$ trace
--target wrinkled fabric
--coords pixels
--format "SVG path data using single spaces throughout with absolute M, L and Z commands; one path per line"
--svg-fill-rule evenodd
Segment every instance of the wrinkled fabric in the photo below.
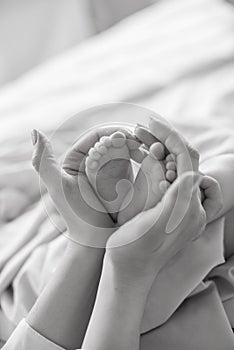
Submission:
M 199 291 L 187 299 L 173 315 L 168 322 L 160 327 L 149 332 L 141 336 L 140 345 L 140 350 L 151 350 L 153 346 L 163 350 L 171 350 L 172 348 L 176 350 L 184 349 L 195 350 L 199 349 L 214 350 L 221 350 L 219 349 L 229 350 L 233 350 L 233 333 L 215 285 L 213 282 L 201 283 Z M 11 336 L 5 345 L 2 350 L 66 350 L 52 342 L 31 328 L 24 319 L 23 319 Z
M 16 330 L 12 336 L 8 341 L 6 345 L 1 349 L 4 350 L 25 350 L 29 349 L 38 350 L 60 350 L 64 349 L 60 347 L 50 341 L 41 335 L 28 325 L 26 321 L 22 320 L 19 324 Z
M 234 87 L 233 78 L 234 66 L 233 21 L 234 13 L 228 4 L 219 0 L 167 0 L 155 5 L 133 16 L 109 31 L 39 68 L 0 93 L 1 138 L 6 140 L 1 143 L 0 157 L 2 169 L 12 164 L 19 166 L 30 160 L 31 147 L 28 135 L 30 129 L 36 127 L 50 130 L 72 114 L 93 105 L 119 100 L 137 103 L 152 109 L 169 118 L 178 129 L 201 152 L 201 165 L 207 160 L 219 155 L 234 154 L 233 112 L 234 108 L 233 95 Z M 227 228 L 231 233 L 234 228 L 226 216 L 207 226 L 205 233 L 171 260 L 158 276 L 148 298 L 142 323 L 142 350 L 158 346 L 160 350 L 175 349 L 234 349 L 234 342 L 231 327 L 234 327 L 234 282 L 233 278 L 234 250 L 225 247 L 229 254 L 224 261 L 223 239 Z M 25 329 L 32 333 L 28 327 L 17 326 L 28 313 L 53 273 L 66 247 L 66 239 L 62 234 L 65 230 L 63 222 L 52 206 L 45 206 L 43 199 L 12 222 L 1 226 L 0 237 L 0 336 L 5 342 L 16 327 L 10 342 L 26 340 Z M 139 107 L 137 116 L 132 105 L 114 105 L 109 109 L 104 107 L 100 111 L 88 112 L 84 115 L 70 120 L 59 132 L 54 140 L 56 153 L 60 155 L 88 128 L 94 125 L 97 120 L 101 123 L 122 122 L 146 124 L 149 116 L 146 110 Z M 22 145 L 20 154 L 15 151 Z M 16 123 L 12 131 L 12 119 Z M 17 136 L 12 137 L 15 129 Z M 35 340 L 37 335 L 33 332 Z

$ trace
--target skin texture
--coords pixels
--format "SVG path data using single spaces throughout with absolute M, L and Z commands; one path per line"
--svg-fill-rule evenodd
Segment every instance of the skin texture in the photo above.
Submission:
M 131 219 L 144 210 L 150 209 L 158 203 L 162 198 L 164 194 L 177 177 L 176 164 L 169 153 L 166 158 L 163 145 L 158 142 L 152 144 L 147 155 L 142 162 L 133 185 L 133 193 L 131 201 L 128 195 L 126 196 L 120 209 L 118 217 L 118 223 L 121 225 Z M 169 167 L 172 169 L 167 169 Z
M 183 137 L 168 123 L 163 119 L 159 117 L 151 117 L 148 128 L 140 125 L 136 126 L 135 133 L 136 137 L 148 147 L 154 142 L 160 141 L 165 147 L 165 151 L 166 153 L 170 152 L 175 155 L 176 159 L 178 176 L 183 173 L 189 171 L 199 170 L 199 153 L 189 144 L 187 140 Z M 203 165 L 202 170 L 206 175 L 203 176 L 200 186 L 204 194 L 204 198 L 202 198 L 202 204 L 206 211 L 207 219 L 208 223 L 214 220 L 230 209 L 230 203 L 229 196 L 227 194 L 227 187 L 231 179 L 231 174 L 232 162 L 225 162 L 226 156 L 225 156 L 220 159 L 220 168 L 216 163 L 214 167 L 210 167 L 210 162 L 215 162 L 212 160 Z M 226 166 L 226 171 L 224 171 L 224 161 Z M 227 198 L 224 203 L 223 198 Z
M 82 246 L 68 239 L 68 246 L 58 266 L 51 279 L 43 290 L 27 317 L 28 324 L 40 334 L 53 342 L 67 349 L 77 349 L 81 348 L 93 307 L 100 278 L 102 269 L 102 262 L 104 253 L 101 249 Z
M 163 145 L 159 142 L 151 145 L 149 153 L 145 155 L 133 185 L 132 187 L 121 180 L 127 180 L 131 181 L 131 171 L 130 154 L 131 150 L 123 133 L 117 132 L 107 137 L 101 138 L 90 150 L 86 162 L 86 173 L 89 180 L 100 200 L 114 219 L 121 225 L 132 218 L 142 210 L 146 210 L 154 206 L 162 197 L 176 177 L 176 164 L 173 159 L 172 155 L 168 154 L 166 158 Z M 129 186 L 130 188 L 128 195 L 126 195 Z
M 176 252 L 184 247 L 189 240 L 194 239 L 203 231 L 205 219 L 205 212 L 198 195 L 198 183 L 201 177 L 191 172 L 183 174 L 180 168 L 181 164 L 185 167 L 185 163 L 181 162 L 183 155 L 177 153 L 177 172 L 183 176 L 178 178 L 155 207 L 137 216 L 123 226 L 112 235 L 106 236 L 107 242 L 107 252 L 105 256 L 103 270 L 102 265 L 104 249 L 81 246 L 73 242 L 77 238 L 89 243 L 93 233 L 87 224 L 80 228 L 80 219 L 75 215 L 70 213 L 61 191 L 61 175 L 68 183 L 65 187 L 67 201 L 73 203 L 73 179 L 80 175 L 84 177 L 82 169 L 84 159 L 89 150 L 101 137 L 112 133 L 117 130 L 110 129 L 87 135 L 87 139 L 82 140 L 75 144 L 68 154 L 63 165 L 62 176 L 61 170 L 53 155 L 49 141 L 42 135 L 37 132 L 34 146 L 33 165 L 42 178 L 54 202 L 64 219 L 69 229 L 69 240 L 68 249 L 58 269 L 38 299 L 27 319 L 29 323 L 34 329 L 54 342 L 68 349 L 79 348 L 83 341 L 83 348 L 100 349 L 130 349 L 134 350 L 139 348 L 139 328 L 146 299 L 150 286 L 158 271 Z M 89 212 L 89 221 L 100 224 L 100 216 L 103 220 L 109 231 L 113 224 L 107 212 L 93 215 Z M 180 217 L 179 223 L 170 235 L 167 231 L 168 219 L 171 215 L 171 207 L 177 207 L 176 215 Z M 187 202 L 187 211 L 180 213 L 181 202 Z M 79 204 L 72 209 L 79 211 L 82 207 L 82 200 Z M 92 189 L 89 194 L 101 204 Z M 100 275 L 101 275 L 95 306 L 93 307 Z M 45 155 L 45 164 L 41 163 L 42 155 Z M 189 233 L 186 227 L 193 221 Z M 160 212 L 159 219 L 155 223 L 155 218 Z M 188 197 L 188 188 L 193 189 Z M 177 137 L 180 144 L 180 136 L 176 135 L 173 141 Z M 92 315 L 87 331 L 87 325 L 92 313 Z M 76 201 L 79 197 L 79 192 L 77 192 Z M 166 142 L 169 150 L 170 143 Z M 180 191 L 182 196 L 177 196 Z
M 140 327 L 147 295 L 158 272 L 167 261 L 190 241 L 197 237 L 198 232 L 202 232 L 206 221 L 204 210 L 197 196 L 199 175 L 186 174 L 173 184 L 166 193 L 163 200 L 153 208 L 144 212 L 128 222 L 112 235 L 108 241 L 103 272 L 99 286 L 97 297 L 92 315 L 83 345 L 84 348 L 97 349 L 121 349 L 130 349 L 135 350 L 139 349 Z M 167 236 L 166 231 L 167 222 L 176 203 L 179 189 L 183 192 L 179 200 L 189 201 L 188 209 L 182 221 L 173 233 Z M 195 181 L 192 199 L 188 195 L 188 188 L 193 180 Z M 191 226 L 188 232 L 188 225 Z M 182 203 L 178 202 L 178 206 Z
M 153 208 L 137 216 L 124 225 L 108 239 L 103 273 L 100 283 L 96 301 L 83 346 L 87 348 L 104 349 L 139 349 L 139 339 L 140 325 L 146 298 L 153 281 L 160 268 L 189 241 L 197 238 L 203 231 L 207 221 L 207 214 L 214 215 L 218 209 L 215 203 L 220 198 L 220 191 L 216 191 L 216 196 L 213 195 L 213 187 L 217 188 L 216 182 L 210 181 L 205 182 L 209 189 L 206 193 L 206 208 L 210 210 L 206 213 L 201 203 L 199 185 L 202 180 L 198 172 L 198 153 L 189 146 L 184 153 L 186 146 L 177 133 L 156 121 L 150 125 L 153 130 L 157 130 L 157 134 L 165 143 L 169 152 L 175 151 L 177 162 L 179 177 L 166 193 L 162 200 Z M 171 218 L 171 212 L 174 212 L 174 220 L 178 223 L 168 236 L 167 225 Z M 108 283 L 110 280 L 114 281 L 112 289 Z M 190 173 L 191 166 L 196 175 Z M 187 163 L 188 154 L 192 159 Z M 153 139 L 152 133 L 149 139 Z
M 90 149 L 88 157 L 86 159 L 86 167 L 85 171 L 90 182 L 100 200 L 112 217 L 116 222 L 119 210 L 127 191 L 131 184 L 133 179 L 133 172 L 130 160 L 130 151 L 125 134 L 119 132 L 115 132 L 108 137 L 107 136 L 100 139 L 99 142 L 95 143 L 94 147 Z
M 45 135 L 36 131 L 34 150 L 32 161 L 35 170 L 40 173 L 40 176 L 50 194 L 53 201 L 68 227 L 69 234 L 69 238 L 81 244 L 96 247 L 104 247 L 108 238 L 116 229 L 113 221 L 91 186 L 85 172 L 85 159 L 90 148 L 102 137 L 120 130 L 115 127 L 102 127 L 93 131 L 93 130 L 74 145 L 65 158 L 62 170 L 55 158 L 49 141 Z M 139 146 L 130 132 L 123 130 L 123 132 L 126 136 L 127 142 Z M 133 152 L 136 157 L 137 150 L 135 149 L 130 153 L 131 157 Z M 78 235 L 77 231 L 77 227 L 81 228 Z
M 85 334 L 95 299 L 101 272 L 104 253 L 103 247 L 89 247 L 88 243 L 93 243 L 93 232 L 97 237 L 98 227 L 95 232 L 91 231 L 89 225 L 82 225 L 79 216 L 75 215 L 82 209 L 87 210 L 82 201 L 78 202 L 79 196 L 76 180 L 79 176 L 88 187 L 86 189 L 92 198 L 103 210 L 101 214 L 91 210 L 87 218 L 96 224 L 102 222 L 102 226 L 106 225 L 108 229 L 107 234 L 101 244 L 105 244 L 108 237 L 115 228 L 112 220 L 96 196 L 82 169 L 84 157 L 99 138 L 117 131 L 114 127 L 107 127 L 99 130 L 92 131 L 72 147 L 67 155 L 62 170 L 55 159 L 50 143 L 46 136 L 35 130 L 32 136 L 34 148 L 32 160 L 33 165 L 43 181 L 58 210 L 64 219 L 69 231 L 68 247 L 54 275 L 38 299 L 28 316 L 27 321 L 33 328 L 56 344 L 60 345 L 67 349 L 80 348 Z M 135 139 L 130 133 L 125 130 L 123 131 L 128 135 L 127 142 L 136 144 Z M 74 204 L 73 212 L 67 202 Z M 75 189 L 77 203 L 73 202 Z M 84 245 L 76 244 L 82 240 Z M 61 178 L 64 184 L 61 188 Z M 95 243 L 100 244 L 100 239 Z M 133 150 L 134 154 L 138 153 Z M 63 192 L 65 190 L 65 198 Z

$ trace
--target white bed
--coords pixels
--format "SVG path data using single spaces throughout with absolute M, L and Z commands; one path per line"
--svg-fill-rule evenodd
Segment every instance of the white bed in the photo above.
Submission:
M 108 31 L 93 38 L 36 69 L 0 91 L 0 136 L 1 140 L 0 157 L 1 170 L 0 179 L 0 188 L 4 186 L 1 182 L 1 175 L 10 167 L 26 163 L 30 164 L 31 145 L 30 130 L 34 127 L 49 133 L 65 123 L 61 130 L 70 131 L 65 122 L 73 115 L 85 109 L 98 105 L 119 101 L 135 103 L 158 112 L 177 124 L 197 126 L 199 131 L 210 126 L 217 130 L 223 129 L 222 139 L 234 134 L 234 7 L 223 0 L 164 0 L 149 7 L 123 21 Z M 113 114 L 104 113 L 94 119 L 88 117 L 89 113 L 77 120 L 77 136 L 95 121 L 100 123 L 117 121 L 134 122 L 134 116 L 123 113 L 124 110 L 113 106 Z M 12 304 L 11 321 L 15 326 L 22 316 L 21 310 Z M 0 235 L 0 250 L 4 245 L 8 230 L 13 236 L 12 225 L 8 229 L 1 227 L 4 234 Z M 10 253 L 0 260 L 0 269 L 4 270 L 4 264 L 13 254 L 14 246 Z M 3 299 L 1 295 L 1 306 L 3 306 Z
M 127 101 L 141 104 L 158 112 L 173 120 L 196 120 L 211 119 L 231 123 L 234 110 L 234 75 L 234 7 L 223 0 L 165 0 L 145 9 L 120 23 L 108 31 L 89 40 L 27 74 L 14 83 L 10 84 L 0 91 L 0 115 L 1 125 L 0 136 L 2 140 L 15 135 L 27 135 L 31 128 L 37 127 L 45 130 L 50 127 L 55 127 L 66 118 L 85 108 L 113 101 Z

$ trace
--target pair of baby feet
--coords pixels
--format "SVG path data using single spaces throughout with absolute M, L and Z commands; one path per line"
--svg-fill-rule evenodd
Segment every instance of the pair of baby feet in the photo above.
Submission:
M 128 140 L 123 132 L 116 132 L 111 135 L 102 137 L 89 151 L 86 161 L 86 174 L 97 195 L 114 221 L 120 226 L 144 210 L 150 209 L 160 201 L 166 191 L 177 177 L 176 160 L 174 154 L 165 154 L 165 147 L 159 142 L 152 144 L 149 150 L 136 141 Z M 134 163 L 136 171 L 136 164 L 129 158 L 133 150 L 139 151 L 140 156 L 137 160 L 141 163 L 135 176 L 134 175 Z

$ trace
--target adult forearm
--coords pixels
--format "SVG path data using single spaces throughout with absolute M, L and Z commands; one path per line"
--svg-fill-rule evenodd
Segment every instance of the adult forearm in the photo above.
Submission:
M 27 318 L 28 323 L 38 332 L 55 343 L 67 349 L 80 348 L 83 340 L 92 310 L 101 273 L 104 250 L 80 246 L 74 242 L 69 242 L 64 256 L 61 256 L 61 262 L 53 275 L 51 280 L 45 288 Z
M 96 301 L 90 321 L 82 348 L 86 349 L 117 350 L 139 350 L 140 328 L 146 301 L 152 281 L 128 281 L 120 278 L 116 275 L 113 267 L 107 258 L 104 263 L 104 264 Z

